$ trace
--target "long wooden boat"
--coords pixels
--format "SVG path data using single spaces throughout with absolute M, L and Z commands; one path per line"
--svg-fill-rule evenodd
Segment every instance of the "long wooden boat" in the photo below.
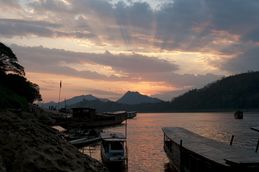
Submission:
M 60 125 L 66 128 L 73 128 L 77 127 L 82 128 L 92 128 L 103 127 L 107 126 L 116 125 L 120 124 L 127 119 L 127 114 L 125 111 L 117 112 L 111 113 L 113 112 L 107 113 L 97 113 L 95 109 L 91 108 L 73 108 L 73 113 L 71 118 L 69 118 L 61 119 L 57 120 L 56 125 Z
M 77 147 L 81 147 L 86 146 L 93 143 L 100 141 L 102 139 L 99 137 L 89 137 L 91 138 L 87 137 L 85 137 L 81 138 L 72 140 L 69 141 L 69 143 Z
M 178 172 L 259 172 L 259 154 L 254 152 L 242 149 L 238 147 L 228 145 L 199 135 L 189 131 L 183 128 L 173 127 L 168 128 L 162 128 L 164 135 L 164 149 L 170 161 L 171 167 Z
M 132 119 L 136 117 L 137 116 L 137 112 L 135 111 L 127 111 L 127 117 L 128 119 Z
M 243 119 L 243 111 L 238 110 L 238 112 L 237 110 L 234 114 L 234 118 L 237 119 Z
M 102 141 L 101 146 L 101 155 L 103 163 L 104 163 L 109 167 L 114 168 L 114 167 L 118 168 L 122 168 L 125 167 L 126 157 L 126 146 L 125 148 L 126 137 L 121 133 L 117 133 L 103 132 L 105 133 L 101 133 L 101 137 Z

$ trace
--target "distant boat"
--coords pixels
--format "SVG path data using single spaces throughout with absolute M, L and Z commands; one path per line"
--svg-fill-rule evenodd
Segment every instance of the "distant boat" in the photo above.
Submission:
M 164 149 L 170 161 L 170 165 L 175 171 L 180 172 L 197 172 L 201 171 L 208 172 L 259 172 L 259 157 L 256 152 L 243 149 L 240 149 L 240 147 L 230 146 L 224 143 L 219 142 L 199 135 L 191 132 L 183 128 L 173 127 L 168 128 L 163 128 L 164 136 Z
M 125 147 L 126 137 L 121 133 L 117 133 L 103 132 L 105 133 L 101 133 L 101 137 L 102 141 L 101 146 L 101 156 L 103 163 L 110 167 L 122 168 L 125 167 L 126 159 L 126 145 Z
M 127 112 L 127 118 L 130 119 L 135 118 L 137 116 L 137 112 L 135 111 L 129 111 L 131 112 Z
M 234 114 L 235 119 L 243 119 L 243 111 L 238 110 L 238 112 L 237 110 Z

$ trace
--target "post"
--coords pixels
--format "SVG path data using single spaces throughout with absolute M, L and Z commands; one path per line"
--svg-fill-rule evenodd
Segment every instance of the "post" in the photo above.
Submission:
M 62 81 L 60 79 L 60 84 L 59 93 L 58 106 L 57 108 L 59 108 L 60 102 L 61 93 Z
M 258 139 L 256 149 L 255 153 L 256 152 L 257 153 L 259 145 L 259 137 Z
M 182 162 L 184 161 L 183 158 L 183 151 L 182 146 L 183 142 L 181 138 L 180 143 L 180 171 L 184 171 L 183 164 Z
M 127 141 L 127 119 L 126 117 L 125 126 L 125 133 L 126 143 L 125 141 L 126 145 L 126 167 L 128 170 L 128 154 Z
M 230 146 L 232 146 L 234 138 L 234 135 L 232 135 L 230 143 Z

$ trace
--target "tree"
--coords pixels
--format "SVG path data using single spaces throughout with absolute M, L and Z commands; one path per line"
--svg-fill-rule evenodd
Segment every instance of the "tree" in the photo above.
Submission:
M 41 96 L 39 91 L 39 87 L 37 84 L 33 83 L 26 79 L 24 69 L 24 67 L 19 64 L 16 56 L 11 49 L 0 42 L 0 108 L 3 107 L 18 107 L 27 103 L 32 103 L 37 100 L 41 102 Z
M 3 73 L 13 73 L 24 76 L 25 74 L 23 66 L 22 66 L 19 64 L 16 56 L 10 48 L 6 46 L 2 43 L 0 41 L 0 72 Z

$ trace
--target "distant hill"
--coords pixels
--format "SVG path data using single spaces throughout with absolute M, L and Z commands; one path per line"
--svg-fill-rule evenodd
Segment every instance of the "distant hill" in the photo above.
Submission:
M 236 109 L 259 109 L 259 72 L 248 72 L 250 73 L 245 73 L 231 76 L 224 78 L 213 83 L 209 84 L 203 88 L 199 89 L 194 89 L 174 99 L 171 103 L 171 107 L 173 111 L 178 110 L 213 110 Z
M 123 104 L 116 102 L 111 101 L 103 102 L 98 100 L 90 101 L 85 100 L 71 106 L 72 108 L 75 107 L 88 107 L 96 109 L 99 112 L 103 112 L 122 111 L 128 111 L 147 112 L 169 112 L 168 110 L 170 106 L 170 103 L 168 102 L 150 103 L 134 104 L 136 105 Z
M 121 98 L 117 100 L 117 103 L 132 105 L 140 104 L 145 103 L 158 103 L 162 102 L 162 100 L 155 98 L 150 97 L 145 95 L 143 95 L 138 92 L 133 92 L 129 91 L 125 93 Z
M 65 100 L 61 102 L 60 103 L 59 107 L 65 107 L 65 105 L 68 106 L 70 106 L 86 100 L 87 101 L 98 101 L 96 100 L 103 102 L 105 102 L 110 101 L 108 99 L 98 98 L 92 95 L 82 95 L 80 96 L 76 96 L 69 99 Z M 56 102 L 50 101 L 52 102 L 44 103 L 40 104 L 41 107 L 48 108 L 51 106 L 55 106 L 54 107 L 58 105 L 58 103 Z
M 259 109 L 259 72 L 250 72 L 248 73 L 240 74 L 227 77 L 209 84 L 204 87 L 200 89 L 194 89 L 187 92 L 182 95 L 175 98 L 170 102 L 165 102 L 161 100 L 147 96 L 141 94 L 137 92 L 131 92 L 129 91 L 125 94 L 116 102 L 110 101 L 106 99 L 100 99 L 90 95 L 82 96 L 75 97 L 67 100 L 67 106 L 72 107 L 91 107 L 97 109 L 97 111 L 101 112 L 125 110 L 127 111 L 150 112 L 165 112 L 188 111 L 224 111 L 229 110 L 234 111 L 238 109 L 245 110 Z

